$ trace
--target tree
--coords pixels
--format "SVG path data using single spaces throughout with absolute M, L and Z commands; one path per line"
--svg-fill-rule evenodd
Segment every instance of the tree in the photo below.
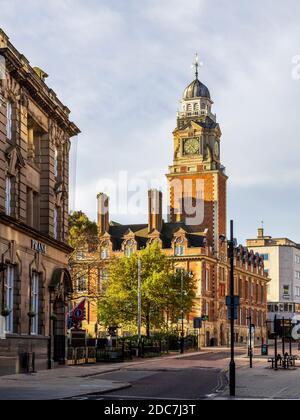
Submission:
M 186 314 L 191 311 L 193 300 L 195 296 L 195 288 L 194 279 L 186 273 L 184 275 L 184 287 L 181 291 L 181 275 L 175 272 L 170 261 L 162 252 L 158 244 L 155 242 L 140 252 L 139 255 L 135 254 L 130 257 L 116 258 L 111 261 L 108 268 L 108 276 L 104 288 L 104 294 L 99 302 L 99 315 L 100 323 L 107 327 L 113 325 L 121 327 L 136 326 L 138 314 L 138 283 L 137 279 L 138 275 L 138 261 L 140 258 L 142 265 L 142 322 L 146 329 L 147 335 L 149 337 L 151 328 L 161 329 L 165 327 L 168 320 L 176 323 L 181 313 L 181 302 Z
M 73 248 L 73 252 L 70 257 L 69 261 L 71 268 L 72 279 L 75 293 L 74 297 L 76 298 L 77 288 L 78 284 L 82 288 L 81 292 L 86 291 L 86 295 L 85 296 L 82 292 L 79 297 L 87 297 L 90 299 L 98 300 L 99 296 L 98 283 L 98 271 L 99 265 L 97 252 L 98 242 L 98 231 L 97 224 L 89 219 L 83 211 L 77 211 L 69 215 L 69 245 Z M 85 288 L 84 284 L 86 284 L 86 290 L 84 290 Z
M 90 246 L 90 247 L 97 244 L 98 229 L 96 223 L 89 220 L 89 218 L 81 211 L 76 211 L 69 215 L 69 245 L 74 248 L 75 252 L 81 249 L 85 249 Z

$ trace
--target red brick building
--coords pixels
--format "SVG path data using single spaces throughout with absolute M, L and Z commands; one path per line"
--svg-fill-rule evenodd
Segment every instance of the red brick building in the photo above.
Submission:
M 109 198 L 101 193 L 98 198 L 99 250 L 88 258 L 94 263 L 98 259 L 98 275 L 94 274 L 101 288 L 101 276 L 106 271 L 102 269 L 112 256 L 130 255 L 145 247 L 154 240 L 158 241 L 163 251 L 174 262 L 174 269 L 183 269 L 194 274 L 197 285 L 194 309 L 185 322 L 186 331 L 193 329 L 193 318 L 205 315 L 209 318 L 202 330 L 202 345 L 223 345 L 229 342 L 229 329 L 225 299 L 229 292 L 229 263 L 227 255 L 227 245 L 219 239 L 226 236 L 227 215 L 226 210 L 227 194 L 226 190 L 227 178 L 224 167 L 221 163 L 221 130 L 212 109 L 213 102 L 206 86 L 199 81 L 197 70 L 195 80 L 185 89 L 177 119 L 177 126 L 173 134 L 174 151 L 173 162 L 169 169 L 167 177 L 170 189 L 168 222 L 163 221 L 162 208 L 162 193 L 155 190 L 149 192 L 149 213 L 148 224 L 122 225 L 109 221 Z M 260 340 L 265 336 L 265 324 L 267 307 L 266 300 L 266 290 L 268 279 L 264 271 L 263 259 L 243 247 L 238 247 L 235 251 L 235 293 L 240 295 L 241 303 L 236 324 L 236 340 L 241 343 L 246 341 L 248 329 L 248 318 L 250 314 L 256 325 L 256 338 Z M 94 324 L 98 319 L 91 317 L 89 323 Z

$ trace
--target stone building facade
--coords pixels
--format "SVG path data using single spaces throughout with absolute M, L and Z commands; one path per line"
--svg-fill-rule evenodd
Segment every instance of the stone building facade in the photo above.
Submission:
M 220 146 L 222 133 L 216 118 L 212 111 L 212 102 L 209 90 L 199 80 L 197 71 L 195 80 L 185 89 L 180 110 L 177 117 L 177 126 L 173 134 L 174 156 L 167 177 L 170 192 L 168 222 L 163 221 L 162 208 L 162 193 L 155 190 L 148 191 L 149 203 L 149 213 L 148 224 L 122 225 L 109 221 L 109 198 L 104 194 L 98 194 L 98 215 L 99 247 L 96 252 L 86 254 L 81 260 L 81 265 L 90 260 L 94 264 L 92 280 L 86 279 L 86 287 L 97 282 L 100 291 L 102 280 L 108 275 L 105 266 L 111 257 L 129 255 L 142 249 L 152 242 L 157 240 L 164 253 L 172 260 L 175 270 L 183 269 L 193 273 L 197 285 L 193 311 L 184 322 L 186 330 L 192 331 L 194 317 L 204 316 L 208 318 L 201 331 L 201 345 L 223 345 L 229 343 L 229 324 L 227 318 L 226 295 L 229 295 L 229 262 L 227 254 L 226 231 L 227 220 L 226 211 L 227 192 L 226 191 L 227 177 L 221 162 Z M 263 340 L 266 332 L 266 292 L 268 279 L 264 269 L 263 259 L 258 255 L 241 246 L 235 248 L 235 294 L 240 295 L 241 301 L 235 328 L 236 342 L 246 342 L 250 314 L 256 327 L 256 339 Z M 95 315 L 88 319 L 93 326 L 99 321 Z
M 72 250 L 67 244 L 68 219 L 69 163 L 70 138 L 79 134 L 79 129 L 69 119 L 70 110 L 59 101 L 56 93 L 46 85 L 45 80 L 47 76 L 41 69 L 32 67 L 27 59 L 16 50 L 5 33 L 0 29 L 0 55 L 2 65 L 0 87 L 0 264 L 0 374 L 18 372 L 22 370 L 22 357 L 28 353 L 35 353 L 35 368 L 47 368 L 53 361 L 63 363 L 65 358 L 66 314 L 72 289 L 72 284 L 68 268 L 68 256 Z

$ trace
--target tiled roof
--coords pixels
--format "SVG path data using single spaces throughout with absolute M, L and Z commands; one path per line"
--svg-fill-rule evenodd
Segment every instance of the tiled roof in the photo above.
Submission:
M 190 247 L 201 247 L 205 246 L 205 237 L 203 233 L 199 232 L 197 227 L 188 226 L 183 223 L 164 223 L 160 235 L 163 244 L 163 248 L 171 248 L 174 235 L 179 229 L 183 229 L 186 233 L 188 241 Z M 120 250 L 123 240 L 125 234 L 130 230 L 134 233 L 139 249 L 146 247 L 149 238 L 148 225 L 144 224 L 124 225 L 112 224 L 109 229 L 109 233 L 111 236 L 112 241 L 114 250 Z

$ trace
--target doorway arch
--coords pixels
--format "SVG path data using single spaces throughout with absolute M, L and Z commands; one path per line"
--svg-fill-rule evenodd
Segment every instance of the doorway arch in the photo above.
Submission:
M 67 316 L 68 306 L 71 299 L 72 287 L 72 282 L 69 270 L 58 268 L 54 270 L 49 288 L 50 292 L 50 308 L 51 312 L 50 317 L 50 332 L 51 340 L 50 344 L 51 350 L 51 360 L 60 364 L 65 364 L 67 351 Z

